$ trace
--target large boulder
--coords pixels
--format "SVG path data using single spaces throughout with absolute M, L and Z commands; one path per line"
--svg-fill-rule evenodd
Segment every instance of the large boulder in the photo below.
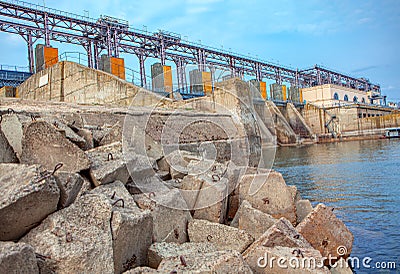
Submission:
M 114 206 L 112 210 L 111 225 L 113 243 L 114 265 L 115 273 L 120 273 L 137 266 L 147 265 L 147 251 L 152 242 L 153 228 L 153 220 L 149 211 L 143 211 L 138 208 L 132 197 L 126 189 L 123 183 L 118 181 L 110 184 L 100 186 L 91 191 L 91 193 L 97 193 L 106 195 Z
M 239 252 L 230 250 L 231 251 L 218 251 L 210 253 L 198 254 L 189 254 L 185 256 L 170 257 L 163 260 L 157 270 L 165 273 L 173 273 L 171 272 L 180 273 L 240 273 L 247 274 L 252 272 L 248 265 L 244 262 L 243 258 Z
M 149 266 L 153 268 L 157 268 L 163 259 L 172 257 L 183 256 L 190 254 L 201 254 L 206 253 L 213 252 L 217 251 L 216 247 L 212 244 L 208 243 L 192 243 L 194 242 L 180 244 L 174 243 L 169 243 L 163 242 L 161 243 L 155 243 L 151 245 L 148 251 Z
M 45 259 L 43 263 L 45 268 L 58 273 L 114 273 L 112 237 L 110 222 L 112 211 L 112 207 L 108 200 L 104 195 L 94 194 L 88 194 L 83 196 L 70 206 L 51 215 L 42 222 L 40 226 L 30 231 L 21 241 L 29 244 L 34 247 L 36 253 L 40 254 Z
M 59 163 L 63 163 L 63 171 L 72 172 L 77 172 L 88 169 L 90 164 L 88 159 L 82 150 L 68 140 L 53 126 L 44 121 L 34 121 L 26 126 L 24 129 L 24 137 L 22 147 L 21 163 L 30 164 L 40 164 L 46 169 L 51 170 Z
M 178 189 L 174 189 L 164 192 L 157 192 L 133 195 L 135 201 L 141 209 L 150 209 L 154 221 L 153 232 L 153 242 L 172 242 L 183 243 L 188 241 L 187 229 L 188 223 L 192 218 L 189 211 L 185 209 L 187 207 L 185 202 L 182 198 Z
M 204 220 L 195 219 L 189 222 L 188 230 L 189 238 L 191 242 L 206 242 L 213 243 L 220 250 L 235 250 L 239 252 L 243 252 L 249 245 L 253 243 L 254 239 L 252 236 L 245 231 L 232 227 L 221 224 L 211 222 Z
M 324 257 L 343 257 L 347 258 L 351 253 L 354 238 L 353 235 L 343 222 L 337 218 L 333 212 L 333 209 L 322 204 L 318 204 L 315 208 L 296 228 L 298 232 L 305 237 L 315 249 L 319 250 Z
M 253 207 L 278 219 L 279 218 L 284 217 L 290 221 L 294 226 L 297 221 L 293 197 L 291 192 L 287 186 L 281 174 L 272 170 L 271 172 L 263 174 L 252 174 L 244 175 L 240 183 L 239 192 L 240 202 L 247 200 Z
M 275 224 L 278 220 L 274 218 L 270 215 L 259 210 L 253 208 L 249 202 L 243 201 L 236 215 L 231 224 L 231 226 L 236 227 L 247 232 L 251 235 L 256 239 L 265 233 L 271 226 Z
M 34 250 L 31 246 L 23 243 L 5 242 L 0 242 L 0 273 L 33 273 L 31 274 L 39 273 L 39 270 Z
M 5 164 L 0 164 L 0 189 L 2 194 L 0 198 L 0 240 L 4 241 L 17 240 L 31 229 L 37 225 L 50 214 L 57 210 L 57 206 L 60 195 L 55 179 L 52 175 L 45 172 L 39 165 Z

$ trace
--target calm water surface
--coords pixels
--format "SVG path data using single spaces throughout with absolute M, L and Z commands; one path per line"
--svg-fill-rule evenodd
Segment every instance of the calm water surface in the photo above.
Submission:
M 374 262 L 382 261 L 386 262 L 391 261 L 396 262 L 397 266 L 396 272 L 400 271 L 400 155 L 400 140 L 376 140 L 372 141 L 361 141 L 314 145 L 294 148 L 279 148 L 276 153 L 274 168 L 283 174 L 287 184 L 296 185 L 304 198 L 310 200 L 314 206 L 320 202 L 335 208 L 335 214 L 343 220 L 355 236 L 352 255 L 362 258 L 366 256 L 371 257 Z M 377 269 L 359 269 L 356 273 L 376 273 Z

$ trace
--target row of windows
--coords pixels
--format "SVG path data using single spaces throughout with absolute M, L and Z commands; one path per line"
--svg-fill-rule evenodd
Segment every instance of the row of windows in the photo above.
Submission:
M 335 99 L 333 100 L 339 100 L 339 96 L 338 93 L 335 93 L 333 98 Z M 358 102 L 358 97 L 356 96 L 353 97 L 353 102 L 356 103 Z M 345 101 L 349 101 L 348 95 L 345 95 L 343 100 Z M 365 98 L 362 98 L 361 102 L 364 103 L 365 103 Z
M 376 117 L 383 116 L 383 114 L 373 114 L 367 113 L 369 114 L 365 113 L 359 113 L 358 116 L 360 118 L 372 117 Z

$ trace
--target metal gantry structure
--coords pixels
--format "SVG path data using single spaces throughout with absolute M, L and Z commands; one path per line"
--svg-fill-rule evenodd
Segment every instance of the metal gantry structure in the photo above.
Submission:
M 43 39 L 46 46 L 50 46 L 50 41 L 80 45 L 86 50 L 88 57 L 88 67 L 98 68 L 100 55 L 105 52 L 108 56 L 117 57 L 122 53 L 135 55 L 138 59 L 142 86 L 146 86 L 146 79 L 145 62 L 147 58 L 158 58 L 163 66 L 168 61 L 174 62 L 177 68 L 178 88 L 186 87 L 185 67 L 189 64 L 194 64 L 198 66 L 199 70 L 215 72 L 215 67 L 222 67 L 230 71 L 231 75 L 241 77 L 247 75 L 261 81 L 265 79 L 271 79 L 280 84 L 287 82 L 298 87 L 308 87 L 325 84 L 334 84 L 366 91 L 375 91 L 380 92 L 380 86 L 369 82 L 369 80 L 362 78 L 357 78 L 330 70 L 317 65 L 310 69 L 303 70 L 293 69 L 254 58 L 217 49 L 182 40 L 180 35 L 164 31 L 160 31 L 156 33 L 151 33 L 129 27 L 129 22 L 107 16 L 101 16 L 98 20 L 83 16 L 77 15 L 17 0 L 0 1 L 0 31 L 21 35 L 27 43 L 30 72 L 34 73 L 34 52 L 33 45 L 39 39 Z

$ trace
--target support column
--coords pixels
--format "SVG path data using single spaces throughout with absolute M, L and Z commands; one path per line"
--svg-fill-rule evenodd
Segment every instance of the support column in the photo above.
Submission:
M 112 55 L 112 45 L 111 32 L 110 27 L 107 27 L 107 53 L 110 58 Z
M 44 15 L 44 23 L 45 35 L 44 39 L 45 37 L 45 45 L 46 47 L 50 47 L 50 36 L 48 24 L 48 15 L 46 12 Z
M 93 68 L 93 57 L 92 48 L 92 44 L 91 40 L 88 39 L 85 46 L 85 49 L 87 53 L 88 57 L 88 66 L 89 68 Z
M 119 42 L 118 35 L 117 31 L 114 31 L 113 35 L 114 51 L 114 56 L 118 58 L 119 58 Z
M 145 88 L 147 88 L 146 76 L 145 67 L 145 59 L 146 59 L 143 55 L 143 53 L 141 53 L 136 56 L 139 58 L 140 72 L 141 86 Z
M 35 72 L 34 65 L 34 57 L 33 44 L 31 32 L 29 30 L 27 37 L 28 54 L 28 58 L 29 68 L 30 73 L 34 73 Z
M 165 52 L 165 46 L 163 38 L 161 38 L 160 45 L 160 57 L 161 65 L 164 66 L 165 66 L 166 55 Z
M 99 69 L 99 51 L 97 42 L 95 42 L 93 43 L 94 53 L 94 67 L 95 69 Z

